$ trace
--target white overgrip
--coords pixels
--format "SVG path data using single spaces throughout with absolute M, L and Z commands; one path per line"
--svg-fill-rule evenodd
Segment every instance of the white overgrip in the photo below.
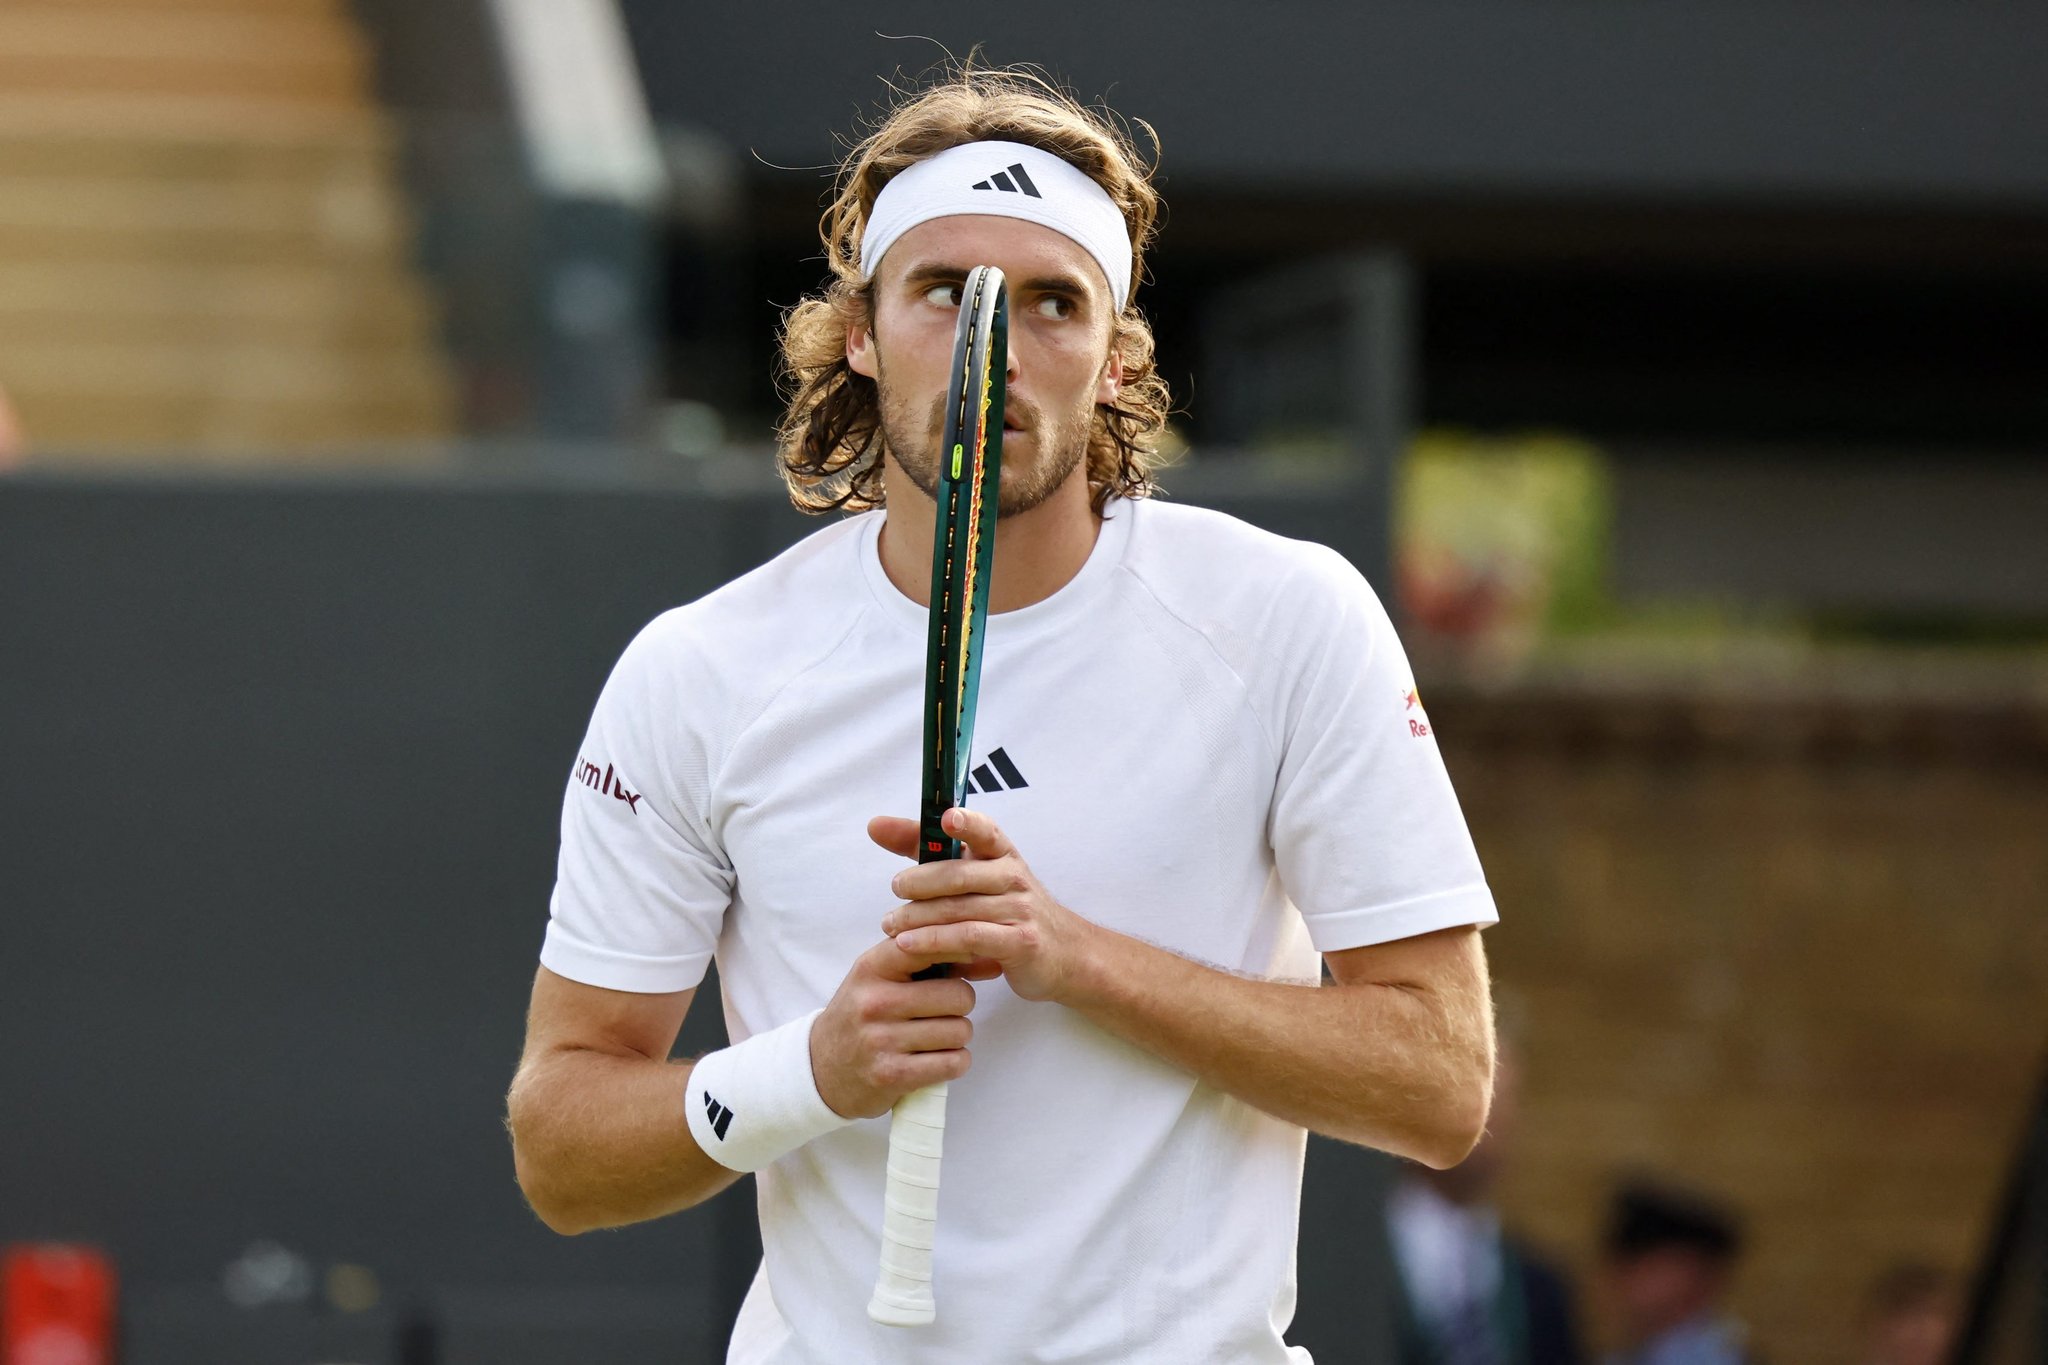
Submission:
M 888 1325 L 911 1326 L 928 1324 L 935 1320 L 935 1302 L 932 1288 L 934 1243 L 948 1085 L 941 1083 L 906 1095 L 892 1110 L 879 1273 L 868 1311 L 872 1320 Z

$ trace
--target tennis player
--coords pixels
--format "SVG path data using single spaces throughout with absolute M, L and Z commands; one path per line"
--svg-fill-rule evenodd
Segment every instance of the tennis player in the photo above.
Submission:
M 1493 1056 L 1489 987 L 1478 930 L 1497 914 L 1398 640 L 1376 595 L 1340 555 L 1208 512 L 1147 499 L 1168 399 L 1134 295 L 1159 203 L 1148 168 L 1122 129 L 1025 75 L 975 70 L 908 96 L 849 158 L 823 229 L 833 279 L 787 318 L 782 470 L 799 507 L 849 512 L 761 568 L 652 622 L 625 651 L 600 698 L 566 793 L 559 871 L 510 1112 L 519 1181 L 542 1220 L 564 1234 L 632 1223 L 687 1209 L 755 1171 L 765 1255 L 728 1349 L 732 1365 L 1177 1365 L 1307 1361 L 1285 1343 L 1307 1129 L 1446 1167 L 1474 1146 L 1488 1114 Z M 962 277 L 978 263 L 1000 266 L 1012 292 L 1001 512 L 981 687 L 974 804 L 947 817 L 971 858 L 913 863 L 935 461 Z M 870 1322 L 890 1106 L 910 1090 L 952 1080 L 935 1260 L 936 1323 L 907 1329 Z M 688 1062 L 668 1058 L 696 986 L 716 960 L 731 1046 Z M 935 963 L 958 964 L 948 979 L 911 980 Z

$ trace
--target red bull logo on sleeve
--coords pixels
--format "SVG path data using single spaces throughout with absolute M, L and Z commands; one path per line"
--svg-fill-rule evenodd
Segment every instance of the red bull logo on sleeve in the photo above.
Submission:
M 1407 723 L 1411 736 L 1418 738 L 1427 737 L 1432 733 L 1419 696 L 1419 689 L 1412 686 L 1403 693 L 1404 711 L 1411 713 L 1407 718 Z

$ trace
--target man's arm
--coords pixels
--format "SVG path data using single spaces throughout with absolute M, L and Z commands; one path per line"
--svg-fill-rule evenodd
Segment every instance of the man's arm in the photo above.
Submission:
M 581 984 L 541 967 L 534 984 L 525 1051 L 507 1101 L 518 1182 L 536 1213 L 551 1229 L 568 1235 L 660 1217 L 699 1204 L 740 1178 L 701 1148 L 686 1122 L 685 1095 L 693 1063 L 668 1060 L 695 991 L 640 995 Z M 905 1093 L 967 1074 L 975 973 L 924 982 L 914 978 L 936 960 L 911 956 L 886 939 L 859 957 L 813 1024 L 809 1036 L 810 1080 L 827 1108 L 846 1119 L 885 1114 Z
M 556 1233 L 572 1234 L 659 1217 L 700 1203 L 740 1178 L 704 1153 L 690 1133 L 683 1108 L 690 1063 L 667 1060 L 695 991 L 652 994 L 621 992 L 578 983 L 541 967 L 534 982 L 524 1052 L 507 1100 L 517 1180 L 539 1218 Z
M 908 901 L 884 919 L 884 927 L 907 952 L 957 961 L 998 964 L 1020 996 L 1065 1004 L 1106 1029 L 1268 1113 L 1325 1134 L 1402 1155 L 1440 1169 L 1463 1160 L 1483 1131 L 1491 1095 L 1494 1048 L 1489 982 L 1478 929 L 1469 926 L 1327 955 L 1335 985 L 1286 984 L 1241 978 L 1096 925 L 1050 899 L 994 822 L 982 812 L 957 810 L 947 815 L 948 830 L 969 843 L 972 860 L 927 864 L 898 874 L 894 890 Z M 875 841 L 898 852 L 915 852 L 916 823 L 884 817 L 870 823 Z
M 1467 1156 L 1483 1131 L 1491 1094 L 1493 1044 L 1485 959 L 1478 929 L 1469 926 L 1327 955 L 1334 983 L 1317 987 L 1246 979 L 1193 962 L 1162 949 L 1092 925 L 1074 982 L 1058 998 L 1099 1025 L 1270 1114 L 1323 1134 L 1402 1155 L 1441 1169 Z

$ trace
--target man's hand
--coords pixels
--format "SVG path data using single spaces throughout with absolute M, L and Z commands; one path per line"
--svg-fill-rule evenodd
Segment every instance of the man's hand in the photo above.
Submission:
M 964 858 L 922 864 L 897 873 L 891 889 L 906 902 L 885 916 L 882 927 L 900 950 L 918 959 L 963 964 L 956 975 L 982 980 L 1001 973 L 1020 997 L 1030 1000 L 1057 1000 L 1070 981 L 1092 925 L 1051 898 L 992 818 L 981 812 L 955 807 L 943 816 L 943 829 L 966 845 Z M 880 846 L 906 857 L 916 857 L 918 830 L 916 821 L 880 816 L 869 823 L 869 834 Z
M 1478 928 L 1465 925 L 1327 955 L 1334 982 L 1324 985 L 1263 980 L 1210 967 L 1085 919 L 1049 897 L 1005 836 L 985 813 L 956 808 L 945 813 L 944 829 L 966 845 L 965 857 L 903 869 L 891 882 L 902 903 L 884 917 L 883 928 L 907 963 L 954 962 L 954 985 L 1002 974 L 1022 998 L 1054 1001 L 1117 1037 L 1282 1120 L 1443 1169 L 1465 1158 L 1483 1130 L 1492 1083 L 1493 1045 L 1490 993 Z M 915 858 L 920 831 L 910 819 L 878 818 L 868 824 L 874 842 L 904 858 Z
M 813 1026 L 810 1043 L 813 1077 L 824 1103 L 844 1118 L 866 1118 L 885 1113 L 905 1094 L 967 1074 L 972 1023 L 967 1017 L 975 1002 L 974 988 L 964 979 L 912 980 L 914 974 L 948 958 L 924 953 L 909 953 L 887 939 L 862 954 Z

